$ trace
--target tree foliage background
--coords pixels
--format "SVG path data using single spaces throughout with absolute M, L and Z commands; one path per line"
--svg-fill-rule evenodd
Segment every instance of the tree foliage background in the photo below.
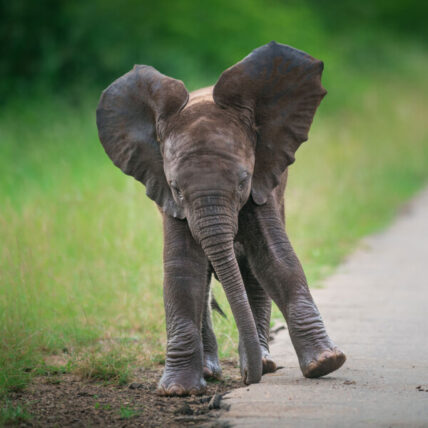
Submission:
M 420 0 L 345 0 L 341 1 L 333 0 L 233 0 L 200 1 L 186 0 L 38 0 L 0 0 L 0 89 L 8 97 L 35 89 L 78 92 L 92 87 L 98 89 L 105 86 L 136 63 L 151 64 L 165 73 L 186 81 L 191 88 L 214 81 L 221 71 L 249 53 L 252 49 L 273 39 L 305 50 L 339 68 L 345 65 L 363 70 L 372 67 L 400 66 L 395 45 L 425 46 L 428 39 L 427 3 Z

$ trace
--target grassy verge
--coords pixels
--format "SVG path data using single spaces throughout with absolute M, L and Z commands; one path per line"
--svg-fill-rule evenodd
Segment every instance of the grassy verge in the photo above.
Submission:
M 29 422 L 32 418 L 32 416 L 24 407 L 17 405 L 16 406 L 7 401 L 6 401 L 4 405 L 0 410 L 0 426 L 6 426 L 17 425 L 22 423 Z
M 46 356 L 57 354 L 72 362 L 65 369 L 77 371 L 84 377 L 125 383 L 133 366 L 158 364 L 163 361 L 165 342 L 162 294 L 162 245 L 160 217 L 153 203 L 146 197 L 142 186 L 116 169 L 106 157 L 98 141 L 94 124 L 94 105 L 73 107 L 55 100 L 41 100 L 28 103 L 15 103 L 1 113 L 0 126 L 1 209 L 0 214 L 0 393 L 24 387 L 31 376 L 46 367 Z M 331 107 L 328 96 L 314 124 L 310 140 L 298 152 L 296 164 L 292 166 L 287 194 L 287 227 L 311 283 L 315 286 L 353 248 L 359 238 L 384 226 L 395 214 L 398 206 L 416 192 L 428 179 L 428 136 L 424 121 L 428 115 L 426 83 L 387 76 L 375 76 L 368 80 L 342 104 L 333 90 Z M 214 314 L 221 356 L 234 355 L 238 339 L 233 319 L 218 283 L 214 291 L 228 315 L 227 321 Z M 100 346 L 107 341 L 115 343 L 114 350 Z M 353 76 L 341 86 L 351 85 Z M 426 64 L 426 60 L 418 58 L 418 64 Z

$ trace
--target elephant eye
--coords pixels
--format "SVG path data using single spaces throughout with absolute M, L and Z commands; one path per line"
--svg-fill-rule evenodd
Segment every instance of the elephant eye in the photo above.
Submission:
M 170 184 L 173 191 L 179 200 L 182 201 L 184 199 L 183 195 L 181 191 L 178 187 L 175 181 L 172 181 Z
M 238 190 L 241 191 L 245 189 L 248 179 L 248 174 L 246 173 L 244 173 L 243 176 L 240 181 L 238 186 Z

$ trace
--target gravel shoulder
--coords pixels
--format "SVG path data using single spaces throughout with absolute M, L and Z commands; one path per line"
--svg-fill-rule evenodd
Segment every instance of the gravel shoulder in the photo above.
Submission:
M 305 379 L 301 374 L 287 331 L 279 332 L 270 348 L 278 364 L 285 367 L 272 374 L 264 376 L 261 383 L 243 388 L 236 389 L 226 396 L 224 402 L 230 405 L 230 410 L 223 412 L 219 423 L 226 425 L 252 427 L 280 427 L 406 426 L 417 427 L 428 426 L 428 188 L 404 208 L 392 225 L 383 232 L 363 240 L 358 248 L 333 275 L 324 282 L 324 288 L 312 291 L 331 337 L 347 354 L 347 362 L 340 370 L 320 379 Z
M 203 396 L 175 397 L 161 397 L 156 394 L 156 387 L 163 370 L 162 366 L 149 370 L 141 370 L 135 374 L 135 381 L 123 386 L 98 382 L 83 381 L 77 375 L 56 373 L 49 376 L 40 376 L 35 378 L 29 387 L 23 391 L 11 393 L 8 398 L 11 405 L 24 408 L 28 418 L 16 418 L 5 426 L 36 427 L 74 427 L 78 428 L 97 427 L 174 427 L 200 426 L 204 424 L 212 425 L 218 417 L 221 398 L 225 392 L 242 385 L 237 362 L 232 360 L 222 360 L 223 381 L 208 382 L 207 391 Z

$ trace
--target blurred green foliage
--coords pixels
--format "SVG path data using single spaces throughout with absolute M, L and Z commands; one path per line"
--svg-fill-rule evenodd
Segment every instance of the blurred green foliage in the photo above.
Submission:
M 10 96 L 36 89 L 78 93 L 89 88 L 101 89 L 136 63 L 150 64 L 167 74 L 184 80 L 190 88 L 214 82 L 221 71 L 243 57 L 256 47 L 273 39 L 308 51 L 315 56 L 333 63 L 347 63 L 353 67 L 388 67 L 391 50 L 385 49 L 385 41 L 409 42 L 420 45 L 428 40 L 428 27 L 426 23 L 428 3 L 416 0 L 379 0 L 367 1 L 308 0 L 298 1 L 258 0 L 222 0 L 210 1 L 176 0 L 41 0 L 37 1 L 19 0 L 0 0 L 0 89 L 4 95 Z

